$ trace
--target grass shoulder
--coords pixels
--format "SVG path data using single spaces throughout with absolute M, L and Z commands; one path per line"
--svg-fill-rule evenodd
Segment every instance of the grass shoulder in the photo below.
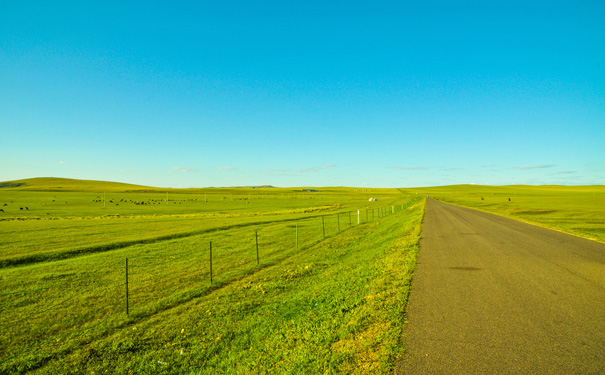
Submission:
M 5 353 L 0 369 L 9 373 L 105 373 L 224 373 L 339 373 L 380 374 L 389 372 L 402 349 L 400 340 L 403 321 L 403 311 L 415 262 L 424 204 L 417 202 L 402 211 L 336 232 L 334 222 L 326 240 L 308 239 L 300 251 L 278 242 L 268 242 L 264 245 L 274 250 L 258 265 L 242 265 L 243 258 L 254 260 L 250 253 L 251 239 L 240 245 L 223 239 L 216 259 L 220 264 L 214 284 L 210 286 L 204 278 L 205 263 L 192 259 L 192 254 L 199 254 L 199 243 L 208 240 L 203 235 L 150 244 L 143 244 L 105 254 L 98 254 L 2 271 L 1 278 L 29 288 L 27 293 L 37 293 L 51 300 L 42 300 L 33 305 L 25 297 L 21 303 L 10 296 L 2 301 L 10 304 L 14 314 L 25 323 L 19 330 L 15 324 L 5 334 L 22 348 Z M 140 289 L 134 291 L 134 299 L 143 307 L 127 318 L 119 306 L 123 274 L 116 266 L 125 255 L 140 259 L 138 271 Z M 261 238 L 289 238 L 294 228 L 293 223 L 274 223 L 260 231 Z M 60 310 L 52 310 L 66 299 L 73 316 L 69 321 L 49 323 L 39 309 L 50 304 L 50 320 Z M 32 277 L 49 284 L 74 286 L 56 295 L 35 291 L 40 285 Z M 245 238 L 248 229 L 239 227 L 224 231 L 224 238 Z M 96 318 L 95 306 L 87 310 L 85 306 L 97 302 L 110 311 Z M 85 272 L 93 264 L 104 277 L 101 281 Z M 28 326 L 33 328 L 22 343 L 13 339 Z M 299 227 L 320 234 L 320 228 L 309 223 Z M 96 290 L 102 290 L 108 297 L 101 299 Z M 73 330 L 74 321 L 82 326 Z M 152 257 L 154 264 L 144 265 Z M 117 292 L 118 299 L 109 296 Z

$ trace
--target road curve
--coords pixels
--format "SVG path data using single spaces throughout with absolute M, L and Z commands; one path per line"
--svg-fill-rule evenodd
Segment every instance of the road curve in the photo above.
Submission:
M 405 353 L 396 365 L 397 374 L 605 374 L 605 244 L 530 225 L 503 217 L 427 199 L 418 260 L 406 313 L 408 323 L 404 331 Z

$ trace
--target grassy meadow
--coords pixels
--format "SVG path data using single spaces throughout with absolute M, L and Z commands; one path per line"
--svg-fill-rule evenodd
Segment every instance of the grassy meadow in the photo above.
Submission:
M 605 186 L 601 185 L 591 186 L 492 186 L 467 185 L 413 189 L 401 189 L 408 194 L 420 193 L 445 202 L 487 211 L 519 220 L 602 242 L 605 242 Z
M 181 374 L 358 373 L 389 373 L 403 349 L 400 342 L 404 307 L 415 262 L 424 204 L 419 194 L 391 189 L 324 188 L 314 192 L 280 188 L 184 189 L 160 189 L 102 182 L 53 179 L 36 179 L 5 183 L 0 189 L 0 286 L 0 373 L 80 374 L 177 373 Z M 210 271 L 210 243 L 212 243 L 212 275 Z M 377 202 L 368 202 L 369 197 L 379 198 Z
M 104 182 L 44 178 L 0 183 L 0 374 L 71 374 L 314 374 L 319 373 L 390 374 L 403 349 L 401 341 L 404 312 L 417 253 L 426 196 L 506 216 L 605 242 L 605 186 L 452 186 L 405 189 L 322 188 L 307 192 L 300 188 L 236 188 L 164 189 Z

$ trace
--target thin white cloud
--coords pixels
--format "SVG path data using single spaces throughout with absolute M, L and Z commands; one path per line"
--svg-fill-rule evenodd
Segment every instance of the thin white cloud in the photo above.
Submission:
M 512 167 L 512 169 L 526 170 L 531 169 L 542 169 L 554 167 L 556 165 L 532 165 L 530 166 L 520 166 Z
M 561 171 L 554 173 L 550 174 L 553 175 L 571 175 L 579 173 L 576 171 L 571 171 L 567 170 L 569 171 Z
M 426 170 L 429 168 L 424 167 L 406 166 L 396 166 L 392 167 L 387 167 L 387 169 L 406 170 L 408 171 L 413 170 Z
M 174 170 L 179 171 L 184 173 L 189 172 L 195 171 L 193 170 L 195 169 L 184 167 L 174 167 L 170 169 Z
M 62 165 L 65 164 L 65 161 L 59 161 L 58 163 Z
M 230 171 L 235 170 L 238 168 L 232 167 L 218 167 L 215 169 L 219 170 Z

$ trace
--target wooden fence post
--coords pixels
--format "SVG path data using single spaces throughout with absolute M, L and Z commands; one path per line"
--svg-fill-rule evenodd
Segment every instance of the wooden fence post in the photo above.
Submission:
M 214 282 L 213 281 L 213 277 L 212 263 L 212 241 L 210 241 L 209 246 L 209 257 L 210 275 L 210 283 Z
M 255 231 L 255 235 L 256 251 L 257 261 L 257 265 L 260 264 L 259 255 L 258 235 L 258 231 Z
M 126 258 L 125 265 L 125 279 L 126 299 L 126 314 L 129 315 L 129 295 L 128 276 L 128 258 Z
M 322 225 L 323 237 L 325 240 L 325 223 L 324 216 L 322 216 Z

